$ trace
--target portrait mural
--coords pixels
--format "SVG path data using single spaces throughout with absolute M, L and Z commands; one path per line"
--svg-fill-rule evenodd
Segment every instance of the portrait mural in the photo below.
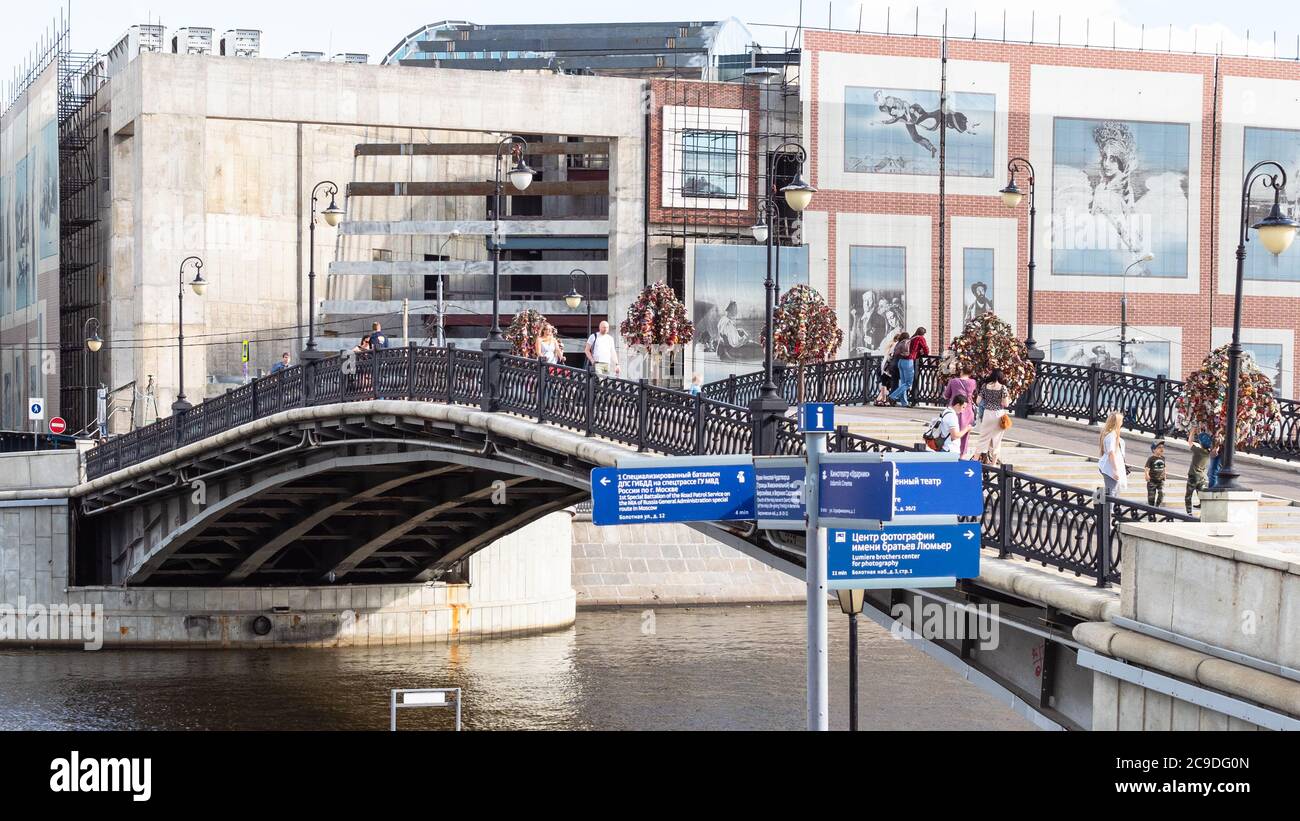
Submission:
M 1244 144 L 1243 173 L 1261 160 L 1273 160 L 1282 165 L 1288 180 L 1283 207 L 1283 213 L 1294 217 L 1294 208 L 1300 197 L 1300 131 L 1280 129 L 1246 127 L 1244 131 Z M 1300 281 L 1300 256 L 1293 252 L 1276 255 L 1265 253 L 1248 253 L 1244 268 L 1244 278 L 1254 280 L 1268 280 L 1292 282 Z M 1273 202 L 1273 190 L 1257 183 L 1251 189 L 1247 218 L 1250 225 L 1254 225 L 1270 213 Z M 1276 169 L 1271 165 L 1262 171 L 1275 174 Z
M 703 374 L 704 381 L 708 382 L 726 378 L 730 374 L 745 374 L 761 369 L 763 360 L 762 334 L 764 321 L 767 248 L 761 245 L 697 244 L 694 249 L 693 303 L 695 370 Z M 780 247 L 780 288 L 783 293 L 796 284 L 808 284 L 808 255 L 806 246 Z
M 1059 275 L 1122 276 L 1126 268 L 1147 251 L 1154 252 L 1155 260 L 1132 268 L 1131 276 L 1186 278 L 1188 274 L 1190 131 L 1189 124 L 1066 118 L 1054 119 L 1052 191 L 1052 272 Z
M 848 339 L 850 356 L 873 355 L 887 355 L 893 338 L 897 333 L 906 330 L 906 248 L 891 246 L 851 246 L 850 251 L 850 301 Z
M 939 131 L 941 124 L 946 124 L 945 173 L 952 176 L 992 178 L 994 171 L 994 133 L 996 94 L 956 93 L 950 95 L 949 113 L 941 113 L 938 90 L 899 89 L 872 87 L 846 87 L 845 92 L 845 172 L 888 174 L 938 175 Z
M 39 215 L 40 240 L 39 250 L 41 260 L 57 255 L 59 251 L 59 179 L 58 162 L 59 158 L 58 135 L 58 124 L 52 120 L 42 129 L 40 144 Z
M 1113 371 L 1121 371 L 1120 348 L 1118 341 L 1090 339 L 1073 339 L 1059 340 L 1053 339 L 1050 345 L 1049 353 L 1051 362 L 1088 367 L 1095 364 L 1100 368 Z M 1129 373 L 1142 376 L 1155 377 L 1161 375 L 1169 376 L 1170 370 L 1170 343 L 1166 341 L 1144 341 L 1128 345 L 1125 355 Z
M 993 297 L 994 253 L 992 248 L 963 248 L 963 324 L 986 313 L 995 312 Z

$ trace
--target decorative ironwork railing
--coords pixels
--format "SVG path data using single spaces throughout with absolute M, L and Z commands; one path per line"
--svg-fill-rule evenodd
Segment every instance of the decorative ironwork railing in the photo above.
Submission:
M 793 418 L 757 419 L 744 402 L 757 396 L 762 376 L 749 375 L 706 386 L 706 395 L 699 396 L 638 381 L 599 376 L 587 370 L 511 356 L 489 357 L 479 351 L 412 346 L 317 360 L 264 377 L 180 413 L 102 443 L 87 454 L 87 475 L 97 478 L 217 434 L 289 409 L 377 399 L 399 399 L 469 405 L 523 416 L 653 452 L 671 455 L 712 455 L 762 452 L 790 455 L 803 454 L 804 441 Z M 984 469 L 983 546 L 1092 578 L 1102 585 L 1118 581 L 1122 547 L 1118 524 L 1131 521 L 1185 521 L 1184 515 L 1122 500 L 1097 501 L 1090 491 L 1021 474 L 1008 466 Z M 865 357 L 781 372 L 779 385 L 786 396 L 856 405 L 873 399 L 879 382 L 879 358 Z M 1093 404 L 1077 373 L 1046 371 L 1052 407 L 1089 414 Z M 897 453 L 914 448 L 854 434 L 841 425 L 829 443 L 834 452 Z M 938 401 L 937 359 L 929 358 L 921 363 L 917 392 L 924 401 Z M 1106 384 L 1113 396 L 1140 402 L 1146 390 L 1162 389 L 1130 377 Z M 764 423 L 772 426 L 768 445 L 762 448 Z M 1089 371 L 1095 390 L 1101 377 Z M 1081 396 L 1091 403 L 1082 412 Z
M 1176 409 L 1185 383 L 1162 376 L 1150 377 L 1090 367 L 1042 362 L 1024 405 L 1030 415 L 1056 416 L 1098 424 L 1113 410 L 1124 411 L 1126 428 L 1163 437 L 1186 437 L 1187 430 Z M 872 403 L 880 382 L 881 356 L 864 356 L 797 368 L 781 368 L 774 371 L 774 380 L 784 398 L 793 404 L 802 392 L 802 401 L 829 402 L 843 405 Z M 1292 461 L 1300 461 L 1300 401 L 1280 398 L 1281 416 L 1264 440 L 1241 451 Z M 744 407 L 757 398 L 764 378 L 762 372 L 729 377 L 703 386 L 702 396 Z M 947 379 L 939 371 L 939 357 L 923 357 L 918 362 L 910 399 L 913 404 L 940 404 Z

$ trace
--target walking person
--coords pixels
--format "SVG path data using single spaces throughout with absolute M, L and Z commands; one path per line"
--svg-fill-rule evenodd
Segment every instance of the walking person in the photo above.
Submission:
M 1194 426 L 1189 432 L 1188 441 L 1191 451 L 1191 459 L 1186 480 L 1185 503 L 1186 511 L 1190 516 L 1193 512 L 1193 493 L 1197 494 L 1199 504 L 1199 495 L 1209 488 L 1208 471 L 1211 459 L 1211 453 L 1202 440 L 1198 430 Z
M 1007 409 L 1011 399 L 1010 391 L 1004 383 L 1004 377 L 1000 369 L 994 369 L 978 392 L 979 404 L 985 408 L 978 424 L 978 435 L 973 449 L 977 459 L 987 465 L 996 466 L 1000 464 L 1000 448 L 1005 432 L 1011 425 Z
M 1152 453 L 1144 467 L 1144 475 L 1147 485 L 1147 493 L 1148 505 L 1155 507 L 1164 507 L 1164 487 L 1167 469 L 1165 458 L 1164 441 L 1155 441 L 1151 446 Z
M 961 440 L 960 458 L 965 458 L 969 444 L 969 435 L 974 426 L 975 414 L 973 399 L 977 392 L 977 386 L 973 376 L 973 371 L 970 365 L 961 365 L 958 370 L 958 375 L 951 378 L 948 382 L 943 392 L 943 398 L 946 404 L 951 405 L 954 398 L 958 396 L 967 397 L 968 401 L 964 405 L 959 415 L 962 429 L 967 429 Z
M 541 331 L 536 342 L 535 351 L 536 357 L 550 364 L 557 364 L 562 350 L 561 342 L 556 338 L 554 325 L 547 323 Z
M 610 327 L 608 321 L 601 321 L 598 327 L 598 331 L 588 338 L 585 348 L 585 354 L 590 365 L 598 375 L 607 376 L 612 372 L 615 376 L 622 374 L 614 339 L 609 332 Z
M 1119 411 L 1113 411 L 1108 416 L 1100 436 L 1100 453 L 1099 470 L 1102 474 L 1106 496 L 1111 497 L 1127 488 L 1127 467 L 1125 463 L 1125 444 L 1122 438 L 1122 428 L 1125 415 Z
M 899 384 L 890 395 L 890 399 L 901 407 L 909 407 L 908 401 L 916 374 L 916 364 L 919 357 L 929 355 L 929 349 L 925 337 L 927 330 L 923 327 L 919 327 L 907 343 L 906 353 L 898 360 L 899 370 Z
M 895 335 L 889 343 L 890 348 L 886 356 L 882 359 L 880 381 L 875 406 L 890 407 L 890 394 L 898 385 L 898 360 L 901 352 L 905 352 L 905 347 L 900 347 L 900 343 L 904 343 L 910 338 L 904 331 Z

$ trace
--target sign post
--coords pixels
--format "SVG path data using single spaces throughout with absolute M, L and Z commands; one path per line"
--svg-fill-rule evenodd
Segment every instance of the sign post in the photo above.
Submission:
M 28 402 L 28 416 L 29 422 L 33 423 L 33 436 L 34 450 L 39 450 L 39 442 L 38 438 L 39 434 L 40 422 L 44 420 L 45 416 L 45 404 L 43 398 L 29 397 Z
M 827 449 L 827 435 L 834 430 L 834 404 L 806 404 L 801 407 L 800 428 L 804 433 L 807 464 L 805 474 L 805 506 L 806 510 L 805 559 L 807 624 L 807 729 L 811 731 L 825 731 L 829 729 L 828 706 L 829 702 L 827 636 L 828 605 L 826 532 L 820 525 L 819 512 L 820 460 Z

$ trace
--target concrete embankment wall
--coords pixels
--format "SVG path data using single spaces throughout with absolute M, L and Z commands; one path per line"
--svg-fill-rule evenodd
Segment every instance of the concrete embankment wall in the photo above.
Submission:
M 642 525 L 599 528 L 591 523 L 589 516 L 579 516 L 573 522 L 573 582 L 579 607 L 705 605 L 709 604 L 802 602 L 805 598 L 804 581 L 791 577 L 683 525 Z

